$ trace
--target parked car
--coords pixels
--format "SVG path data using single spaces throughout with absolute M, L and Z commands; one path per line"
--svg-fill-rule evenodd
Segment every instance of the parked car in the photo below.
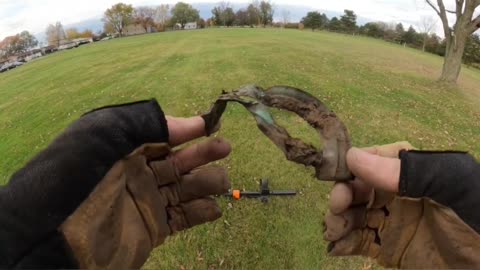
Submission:
M 22 61 L 16 61 L 12 63 L 13 68 L 23 65 L 25 63 L 24 60 Z
M 0 67 L 0 72 L 4 72 L 11 69 L 15 68 L 24 64 L 24 62 L 16 61 L 12 62 L 7 63 Z
M 0 73 L 7 71 L 9 68 L 8 69 L 9 65 L 7 62 L 7 64 L 1 65 L 0 68 Z

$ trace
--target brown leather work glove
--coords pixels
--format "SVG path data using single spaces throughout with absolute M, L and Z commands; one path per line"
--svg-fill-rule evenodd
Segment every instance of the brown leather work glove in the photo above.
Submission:
M 329 241 L 328 254 L 334 256 L 362 255 L 376 259 L 378 263 L 386 267 L 399 268 L 479 268 L 480 259 L 477 255 L 480 250 L 480 235 L 471 227 L 464 222 L 467 218 L 454 212 L 451 207 L 440 203 L 437 195 L 422 195 L 417 198 L 405 196 L 399 192 L 399 180 L 407 181 L 422 181 L 420 169 L 412 170 L 404 163 L 416 161 L 415 156 L 399 158 L 399 151 L 403 149 L 409 150 L 413 148 L 408 142 L 402 142 L 363 149 L 353 148 L 347 155 L 348 166 L 356 177 L 352 183 L 336 183 L 330 194 L 329 211 L 325 218 L 324 239 Z M 457 201 L 462 199 L 462 195 L 451 194 Z M 428 189 L 440 184 L 431 181 Z M 411 155 L 423 155 L 424 153 L 413 151 Z M 407 179 L 407 174 L 418 178 Z M 463 170 L 468 172 L 468 166 L 464 166 Z M 432 155 L 432 151 L 425 154 Z M 466 183 L 455 182 L 460 185 Z M 457 180 L 452 178 L 450 182 Z
M 211 161 L 224 157 L 226 152 L 214 144 L 226 144 L 220 139 L 213 139 L 173 153 L 167 144 L 163 143 L 142 145 L 123 160 L 117 162 L 89 196 L 71 216 L 60 227 L 81 268 L 137 269 L 141 267 L 148 257 L 152 249 L 164 242 L 167 236 L 190 227 L 217 219 L 221 216 L 221 211 L 216 202 L 210 195 L 226 193 L 230 186 L 225 169 L 218 167 L 198 167 Z M 189 159 L 192 155 L 196 154 L 197 159 Z

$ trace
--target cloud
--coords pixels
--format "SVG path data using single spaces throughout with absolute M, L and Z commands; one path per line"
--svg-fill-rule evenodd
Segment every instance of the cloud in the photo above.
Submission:
M 100 16 L 104 11 L 112 5 L 118 2 L 118 0 L 0 0 L 0 39 L 13 34 L 26 30 L 34 33 L 43 32 L 49 23 L 60 21 L 65 25 Z M 429 16 L 436 17 L 436 15 L 430 7 L 426 4 L 424 0 L 334 0 L 274 0 L 275 5 L 283 4 L 308 6 L 321 11 L 331 10 L 341 12 L 345 9 L 352 9 L 359 16 L 373 20 L 389 22 L 400 22 L 410 25 L 414 25 L 419 21 L 422 16 Z M 157 5 L 160 3 L 165 3 L 172 4 L 178 2 L 175 0 L 164 0 L 159 2 L 158 0 L 126 0 L 125 2 L 135 6 L 144 5 Z M 218 0 L 193 0 L 188 2 L 215 2 Z M 249 0 L 231 0 L 232 3 L 243 3 L 250 2 Z M 439 22 L 437 32 L 441 33 L 441 25 Z

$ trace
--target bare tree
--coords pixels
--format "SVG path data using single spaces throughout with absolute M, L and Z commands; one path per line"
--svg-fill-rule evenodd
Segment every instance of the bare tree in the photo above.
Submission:
M 249 19 L 249 23 L 251 26 L 256 25 L 260 25 L 261 21 L 260 14 L 260 4 L 258 0 L 252 0 L 252 2 L 248 5 L 247 10 Z
M 418 24 L 418 27 L 420 31 L 423 35 L 423 42 L 422 49 L 425 53 L 426 44 L 428 40 L 429 36 L 434 30 L 436 26 L 437 20 L 434 18 L 430 16 L 422 16 Z
M 54 46 L 58 47 L 67 39 L 66 36 L 64 29 L 61 23 L 56 21 L 55 25 L 51 24 L 47 27 L 46 32 L 48 44 L 50 46 Z
M 455 10 L 449 10 L 446 8 L 443 0 L 437 0 L 435 5 L 433 0 L 425 0 L 428 5 L 431 6 L 440 18 L 442 22 L 446 43 L 446 48 L 444 62 L 441 76 L 439 80 L 451 83 L 456 83 L 461 69 L 462 58 L 464 51 L 467 38 L 474 32 L 480 28 L 480 15 L 478 14 L 474 16 L 475 11 L 478 6 L 480 6 L 480 0 L 455 0 Z M 447 13 L 451 13 L 455 15 L 455 22 L 452 27 L 450 27 Z
M 283 10 L 282 10 L 281 14 L 282 22 L 283 26 L 284 26 L 290 22 L 290 11 L 285 9 Z
M 170 21 L 170 9 L 171 7 L 167 4 L 162 4 L 156 8 L 156 12 L 155 16 L 154 21 L 159 24 L 164 28 L 167 23 L 169 19 Z
M 156 13 L 156 9 L 151 7 L 143 6 L 135 8 L 134 13 L 134 19 L 135 23 L 140 24 L 144 28 L 145 32 L 148 32 L 149 28 L 150 27 L 154 25 L 154 20 Z
M 235 15 L 232 8 L 230 3 L 225 1 L 220 1 L 212 10 L 213 18 L 216 25 L 226 26 L 230 26 L 232 25 L 234 20 L 235 20 Z

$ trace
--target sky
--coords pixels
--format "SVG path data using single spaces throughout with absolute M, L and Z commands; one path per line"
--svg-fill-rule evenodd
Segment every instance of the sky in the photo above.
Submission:
M 20 32 L 26 30 L 35 33 L 44 31 L 48 24 L 59 21 L 66 25 L 95 17 L 99 17 L 105 10 L 114 4 L 122 0 L 0 0 L 0 39 Z M 342 12 L 345 9 L 353 9 L 358 16 L 370 19 L 373 21 L 398 22 L 416 26 L 422 16 L 429 16 L 437 19 L 436 15 L 430 7 L 422 0 L 317 0 L 273 0 L 274 5 L 299 5 L 311 7 L 312 10 L 327 11 L 325 10 Z M 173 4 L 178 0 L 123 0 L 124 3 L 132 4 L 134 6 L 148 5 Z M 215 2 L 217 0 L 183 0 L 190 3 Z M 231 3 L 241 3 L 250 2 L 249 0 L 232 0 Z M 436 31 L 441 34 L 441 25 L 438 21 Z M 445 3 L 450 2 L 455 2 L 452 0 L 445 0 Z

